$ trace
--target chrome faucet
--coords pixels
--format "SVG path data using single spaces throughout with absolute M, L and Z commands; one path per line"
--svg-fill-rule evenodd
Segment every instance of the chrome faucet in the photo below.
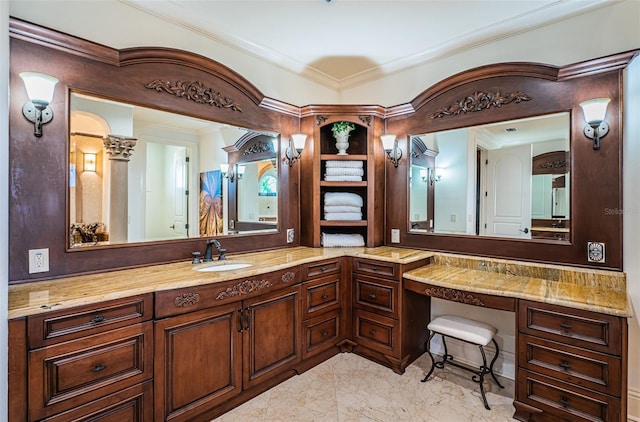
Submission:
M 205 262 L 210 262 L 213 260 L 212 255 L 212 246 L 215 246 L 219 254 L 218 260 L 226 260 L 225 254 L 227 250 L 221 246 L 220 242 L 216 239 L 212 239 L 207 241 L 206 248 L 203 260 Z

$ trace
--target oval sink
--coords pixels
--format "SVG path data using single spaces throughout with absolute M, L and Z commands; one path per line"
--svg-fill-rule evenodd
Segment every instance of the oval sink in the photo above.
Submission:
M 223 264 L 217 264 L 199 268 L 198 267 L 197 271 L 210 272 L 218 272 L 235 270 L 244 268 L 252 266 L 252 264 L 244 263 L 227 263 Z

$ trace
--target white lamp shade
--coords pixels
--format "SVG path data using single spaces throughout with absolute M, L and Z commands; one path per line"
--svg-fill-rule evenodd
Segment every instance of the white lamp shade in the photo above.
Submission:
M 33 102 L 34 101 L 42 102 L 48 104 L 52 101 L 55 86 L 58 81 L 57 79 L 51 76 L 39 73 L 31 72 L 23 72 L 18 75 L 23 79 L 29 99 Z
M 385 151 L 390 151 L 394 148 L 394 144 L 396 139 L 396 135 L 392 134 L 385 134 L 380 137 L 382 141 L 383 147 Z
M 419 174 L 422 179 L 425 180 L 427 179 L 428 173 L 426 169 L 420 169 Z
M 598 123 L 602 122 L 605 118 L 608 104 L 611 100 L 608 98 L 598 98 L 582 102 L 580 105 L 583 110 L 586 122 L 590 124 L 593 123 Z
M 298 133 L 291 135 L 293 141 L 294 147 L 298 152 L 301 152 L 304 148 L 307 136 L 306 134 Z
M 224 175 L 228 174 L 229 164 L 225 163 L 221 163 L 220 165 L 220 169 L 223 174 Z
M 242 178 L 244 174 L 246 169 L 246 165 L 239 165 L 238 168 L 237 173 L 238 171 L 238 177 L 241 178 Z
M 95 172 L 96 170 L 97 158 L 96 154 L 92 153 L 84 153 L 83 158 L 83 170 L 87 172 Z

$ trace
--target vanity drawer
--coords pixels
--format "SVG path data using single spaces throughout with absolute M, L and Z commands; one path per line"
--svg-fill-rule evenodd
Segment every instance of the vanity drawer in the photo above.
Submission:
M 519 328 L 520 332 L 594 350 L 619 356 L 621 352 L 622 325 L 621 318 L 609 315 L 530 301 L 519 300 Z
M 304 318 L 324 312 L 338 309 L 340 305 L 341 286 L 340 282 L 341 274 L 335 274 L 307 282 L 303 283 L 303 306 Z
M 331 312 L 326 314 L 320 315 L 303 322 L 303 332 L 304 340 L 303 359 L 314 355 L 335 346 L 341 335 L 340 330 L 340 316 L 339 312 Z
M 400 269 L 398 264 L 388 262 L 372 260 L 368 260 L 360 258 L 353 258 L 353 272 L 358 273 L 374 275 L 380 277 L 390 278 L 399 281 L 400 275 Z
M 354 309 L 353 313 L 354 327 L 354 338 L 355 342 L 363 346 L 386 354 L 395 353 L 395 349 L 399 344 L 399 325 L 398 321 L 393 319 L 358 309 Z
M 149 320 L 153 317 L 153 294 L 142 295 L 95 304 L 76 307 L 58 311 L 54 311 L 28 317 L 28 335 L 30 348 L 36 348 L 82 337 Z
M 152 322 L 147 322 L 34 350 L 29 353 L 29 419 L 36 420 L 65 411 L 149 379 L 153 376 L 153 337 Z
M 582 421 L 587 422 L 601 421 L 606 422 L 621 421 L 621 401 L 613 397 L 589 390 L 570 385 L 523 369 L 518 369 L 518 401 L 535 407 L 543 411 L 545 415 L 553 416 L 574 422 Z
M 310 279 L 330 274 L 337 273 L 341 273 L 341 268 L 342 258 L 338 258 L 336 259 L 326 260 L 309 264 L 307 266 L 307 279 Z
M 519 335 L 519 367 L 531 370 L 581 387 L 587 388 L 620 397 L 621 391 L 620 383 L 622 372 L 622 363 L 620 358 L 538 338 L 525 335 Z
M 354 277 L 354 305 L 371 310 L 377 313 L 381 313 L 393 318 L 397 318 L 397 314 L 399 298 L 399 283 L 382 279 L 378 279 L 356 274 Z

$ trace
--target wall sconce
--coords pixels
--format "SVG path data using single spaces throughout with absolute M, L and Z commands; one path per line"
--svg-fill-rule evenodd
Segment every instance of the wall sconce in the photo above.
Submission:
M 429 181 L 430 179 L 430 185 L 432 185 L 437 182 L 441 181 L 442 177 L 442 170 L 440 169 L 430 169 L 430 176 Z
M 291 135 L 288 146 L 285 152 L 285 155 L 290 167 L 292 167 L 295 162 L 300 159 L 300 157 L 305 145 L 307 134 L 297 133 Z
M 234 177 L 233 170 L 229 165 L 228 163 L 221 163 L 220 165 L 220 169 L 222 177 L 222 178 L 226 178 L 233 182 Z
M 19 74 L 25 85 L 30 102 L 24 104 L 23 109 L 23 115 L 30 121 L 34 123 L 34 134 L 37 138 L 42 136 L 42 125 L 50 122 L 53 118 L 53 112 L 49 105 L 52 100 L 55 86 L 58 80 L 51 76 L 33 72 L 23 72 Z
M 237 180 L 241 180 L 243 177 L 246 169 L 246 165 L 238 165 L 237 172 L 237 177 L 236 175 Z
M 390 134 L 385 134 L 380 137 L 383 145 L 383 148 L 387 154 L 388 158 L 392 161 L 393 164 L 397 169 L 400 158 L 402 157 L 402 150 L 398 149 L 398 144 L 396 139 L 396 135 Z
M 95 172 L 96 170 L 96 165 L 97 159 L 96 154 L 92 153 L 84 153 L 83 156 L 83 171 L 88 172 Z
M 600 138 L 604 137 L 609 132 L 609 125 L 604 121 L 608 104 L 611 100 L 608 98 L 597 98 L 579 103 L 582 109 L 587 123 L 584 128 L 584 133 L 586 137 L 594 140 L 593 145 L 593 149 L 596 150 L 600 148 Z
M 420 169 L 419 174 L 421 178 L 422 182 L 426 183 L 428 180 L 428 170 L 426 169 Z

